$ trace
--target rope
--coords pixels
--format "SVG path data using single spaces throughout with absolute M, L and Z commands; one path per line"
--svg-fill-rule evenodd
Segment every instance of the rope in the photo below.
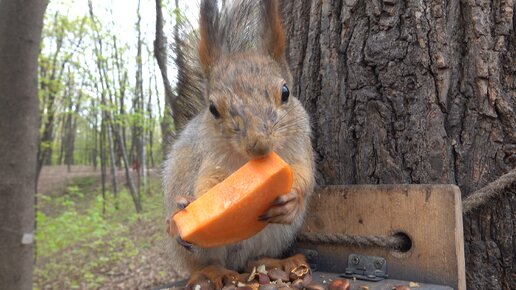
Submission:
M 298 241 L 317 244 L 344 244 L 352 246 L 367 247 L 376 247 L 387 248 L 397 250 L 404 248 L 409 241 L 401 235 L 381 236 L 368 236 L 348 235 L 336 233 L 326 233 L 304 232 L 297 235 Z
M 345 244 L 350 246 L 369 247 L 378 247 L 398 250 L 406 248 L 410 248 L 410 239 L 401 235 L 394 235 L 388 236 L 382 235 L 368 236 L 348 235 L 337 233 L 326 233 L 304 232 L 297 235 L 298 241 L 316 244 Z M 474 192 L 463 200 L 463 215 L 478 207 L 486 203 L 492 198 L 501 194 L 511 187 L 516 187 L 516 167 L 484 187 Z
M 512 186 L 516 186 L 516 168 L 510 171 L 484 187 L 474 192 L 467 197 L 463 201 L 463 213 L 465 214 L 485 203 L 492 198 L 504 192 L 508 188 Z

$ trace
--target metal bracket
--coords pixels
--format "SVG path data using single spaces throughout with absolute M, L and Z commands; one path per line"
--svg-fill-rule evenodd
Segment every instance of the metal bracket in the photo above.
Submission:
M 348 257 L 348 266 L 347 266 L 344 274 L 341 274 L 342 277 L 349 278 L 354 278 L 362 280 L 371 281 L 380 281 L 384 279 L 388 278 L 387 269 L 387 262 L 383 257 L 368 256 L 356 254 L 350 254 Z

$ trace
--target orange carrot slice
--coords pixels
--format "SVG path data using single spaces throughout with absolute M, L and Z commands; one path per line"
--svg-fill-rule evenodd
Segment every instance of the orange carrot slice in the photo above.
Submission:
M 229 244 L 249 238 L 267 226 L 266 222 L 258 221 L 258 217 L 266 212 L 276 198 L 291 191 L 293 179 L 290 167 L 274 152 L 264 157 L 252 160 L 190 204 L 185 209 L 178 212 L 173 216 L 173 222 L 170 227 L 176 226 L 182 239 L 195 245 L 207 248 Z

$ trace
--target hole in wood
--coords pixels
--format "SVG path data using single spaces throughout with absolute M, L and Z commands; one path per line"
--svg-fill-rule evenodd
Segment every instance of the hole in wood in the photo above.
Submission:
M 409 252 L 412 247 L 412 241 L 411 239 L 406 233 L 402 232 L 397 232 L 392 236 L 394 236 L 401 240 L 402 241 L 400 247 L 394 251 L 404 253 Z

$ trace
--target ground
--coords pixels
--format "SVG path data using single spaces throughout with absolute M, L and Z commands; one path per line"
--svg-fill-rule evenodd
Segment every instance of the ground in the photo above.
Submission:
M 123 171 L 118 171 L 117 178 L 123 189 L 116 199 L 109 190 L 103 200 L 100 188 L 100 170 L 94 171 L 92 167 L 80 166 L 72 167 L 71 172 L 67 172 L 66 167 L 52 166 L 43 169 L 38 188 L 38 212 L 37 217 L 36 262 L 34 274 L 34 289 L 152 289 L 168 284 L 178 278 L 171 262 L 166 260 L 162 245 L 166 238 L 162 206 L 162 196 L 158 173 L 152 170 L 150 176 L 150 194 L 143 194 L 143 213 L 136 214 L 129 194 L 124 186 L 125 180 Z M 115 199 L 119 204 L 119 209 L 115 209 Z M 108 177 L 107 184 L 112 181 Z

